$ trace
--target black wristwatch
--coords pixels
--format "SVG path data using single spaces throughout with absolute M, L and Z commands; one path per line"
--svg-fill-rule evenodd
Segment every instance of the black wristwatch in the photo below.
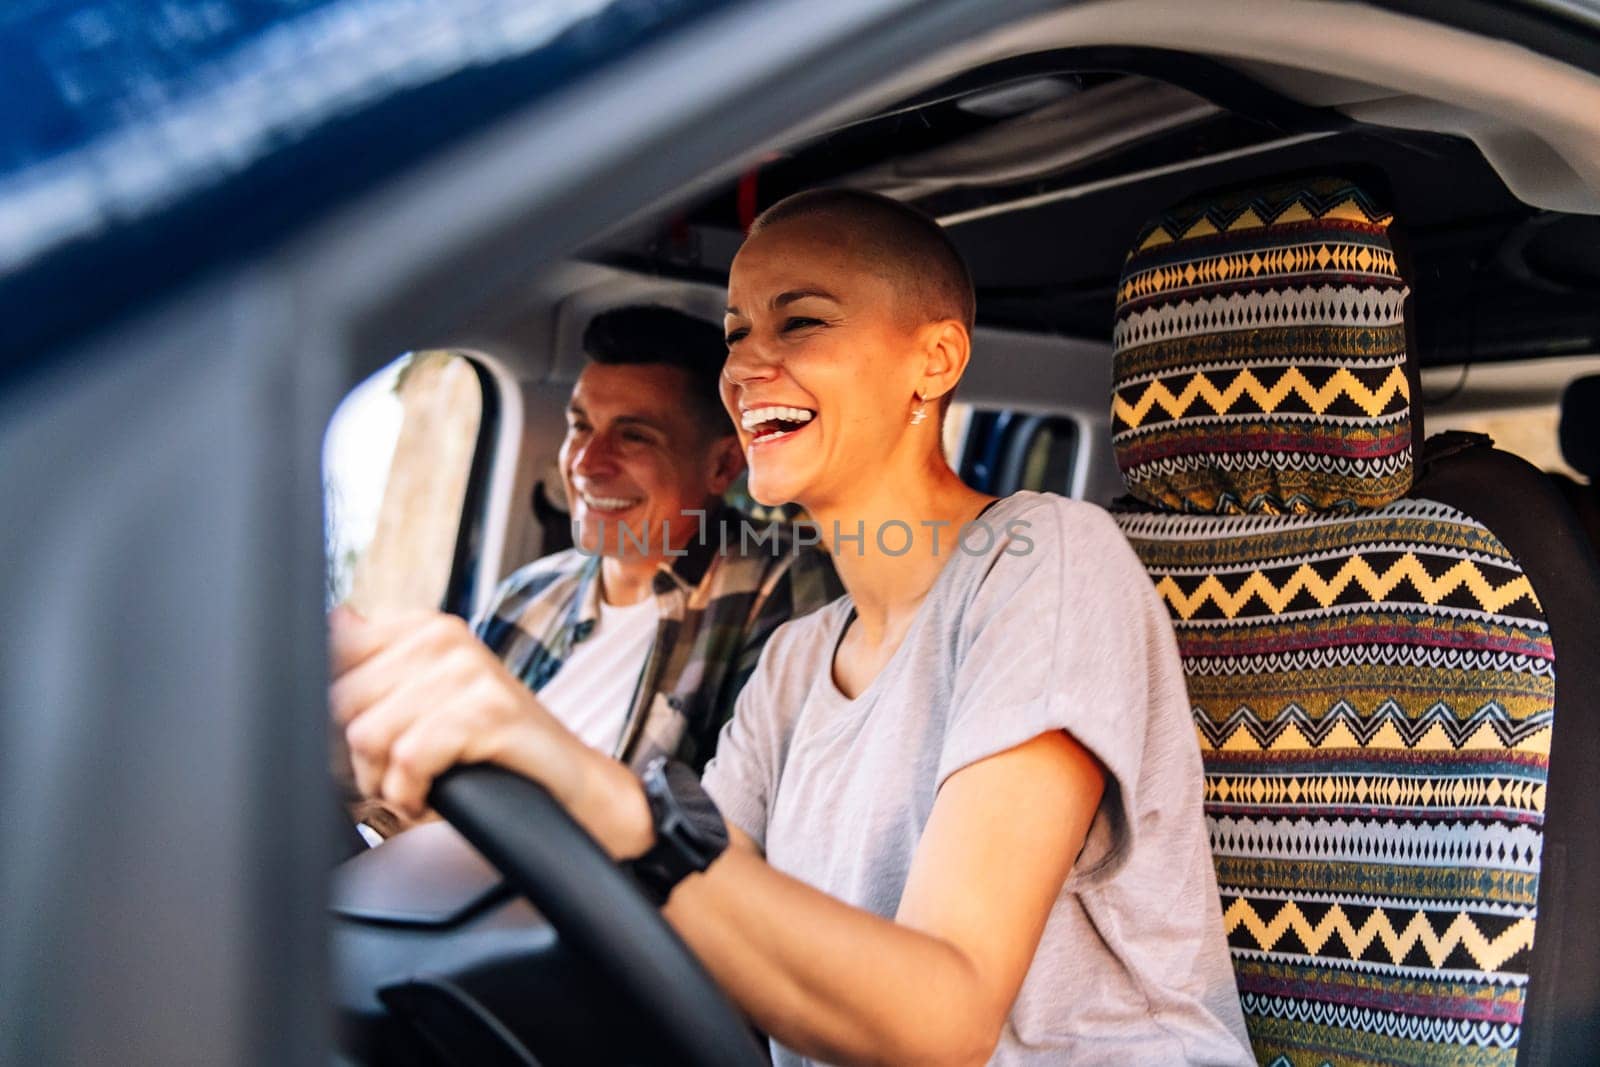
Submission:
M 664 905 L 677 884 L 690 874 L 706 870 L 727 848 L 729 837 L 726 823 L 711 798 L 704 792 L 696 775 L 686 765 L 658 756 L 647 765 L 641 777 L 657 837 L 652 848 L 628 865 L 645 895 L 659 906 Z

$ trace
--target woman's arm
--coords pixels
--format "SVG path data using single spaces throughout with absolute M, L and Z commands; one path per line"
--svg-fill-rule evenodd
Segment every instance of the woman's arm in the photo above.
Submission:
M 744 835 L 705 873 L 680 884 L 665 913 L 735 1002 L 780 1042 L 805 1054 L 840 1063 L 982 1063 L 991 1054 L 1032 958 L 1052 906 L 1080 850 L 1104 788 L 1103 770 L 1090 754 L 1066 734 L 1055 730 L 957 771 L 942 785 L 920 845 L 894 922 L 844 904 L 767 866 Z M 614 857 L 631 857 L 646 851 L 653 837 L 643 793 L 630 771 L 570 735 L 464 626 L 444 615 L 371 622 L 347 613 L 334 613 L 332 713 L 346 728 L 360 785 L 409 814 L 420 814 L 432 779 L 456 763 L 492 760 L 543 783 Z
M 675 893 L 664 913 L 724 987 L 757 1024 L 789 1048 L 833 1063 L 984 1063 L 991 1054 L 1034 955 L 1044 924 L 1087 834 L 1105 782 L 1098 762 L 1066 734 L 1055 731 L 951 774 L 937 797 L 894 922 L 847 905 L 769 867 L 746 838 L 701 876 L 689 878 Z

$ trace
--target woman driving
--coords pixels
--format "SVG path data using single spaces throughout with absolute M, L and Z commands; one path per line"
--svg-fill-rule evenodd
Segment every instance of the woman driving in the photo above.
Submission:
M 665 899 L 664 914 L 732 998 L 772 1038 L 775 1063 L 1252 1063 L 1227 952 L 1201 805 L 1201 769 L 1174 639 L 1152 585 L 1111 519 L 1098 507 L 1043 493 L 995 499 L 965 486 L 942 457 L 941 416 L 970 358 L 973 288 L 959 255 L 935 222 L 892 200 L 841 189 L 791 196 L 758 218 L 730 271 L 723 397 L 747 455 L 750 492 L 761 503 L 799 502 L 831 548 L 847 596 L 781 628 L 769 642 L 699 787 L 680 773 L 640 779 L 567 733 L 459 621 L 435 615 L 369 621 L 342 611 L 333 617 L 333 714 L 345 729 L 363 791 L 418 816 L 433 778 L 456 763 L 494 761 L 542 783 L 616 859 L 644 858 L 639 877 Z M 698 863 L 660 863 L 657 793 L 669 793 L 715 826 Z

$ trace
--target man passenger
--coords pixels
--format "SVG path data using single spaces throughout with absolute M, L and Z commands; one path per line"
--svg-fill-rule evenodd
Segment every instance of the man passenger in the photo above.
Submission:
M 759 544 L 741 530 L 742 515 L 723 504 L 723 495 L 745 468 L 735 429 L 721 405 L 718 383 L 727 348 L 720 328 L 673 309 L 635 305 L 603 313 L 590 322 L 582 342 L 589 361 L 572 390 L 559 464 L 573 523 L 575 548 L 535 561 L 505 581 L 476 630 L 493 651 L 585 742 L 639 768 L 654 754 L 672 755 L 698 769 L 705 763 L 767 638 L 778 625 L 837 598 L 843 591 L 825 552 L 795 546 L 792 528 L 781 526 Z
M 843 592 L 828 554 L 798 541 L 793 526 L 754 522 L 724 503 L 723 495 L 744 470 L 743 453 L 718 391 L 726 344 L 719 327 L 662 306 L 630 306 L 606 312 L 591 320 L 581 342 L 589 359 L 572 390 L 558 463 L 572 519 L 574 547 L 542 558 L 506 578 L 473 629 L 505 668 L 538 694 L 539 702 L 584 742 L 640 770 L 655 755 L 670 755 L 698 770 L 704 766 L 769 636 L 779 625 L 836 599 Z M 353 807 L 354 818 L 378 836 L 390 836 L 406 824 L 383 806 L 369 800 Z

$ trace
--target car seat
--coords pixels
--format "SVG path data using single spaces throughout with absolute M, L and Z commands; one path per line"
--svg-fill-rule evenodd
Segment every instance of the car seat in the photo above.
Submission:
M 1577 515 L 1593 549 L 1600 554 L 1600 472 L 1600 375 L 1589 375 L 1572 380 L 1563 392 L 1558 432 L 1562 455 L 1567 464 L 1587 479 L 1586 485 L 1564 475 L 1553 475 L 1557 485 Z
M 1229 942 L 1251 1041 L 1263 1064 L 1590 1062 L 1600 1044 L 1600 934 L 1592 900 L 1600 882 L 1600 617 L 1600 576 L 1555 488 L 1535 468 L 1468 435 L 1447 435 L 1420 449 L 1414 368 L 1405 322 L 1407 288 L 1395 256 L 1389 210 L 1349 180 L 1318 177 L 1205 197 L 1165 212 L 1141 228 L 1120 279 L 1114 332 L 1113 443 L 1132 501 L 1117 516 L 1175 622 L 1205 769 L 1205 805 Z

